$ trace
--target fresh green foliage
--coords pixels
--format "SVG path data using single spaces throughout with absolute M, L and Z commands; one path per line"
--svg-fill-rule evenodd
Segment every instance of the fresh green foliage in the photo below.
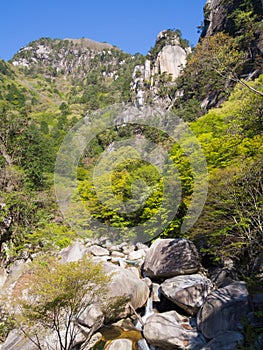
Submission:
M 31 265 L 27 276 L 27 280 L 23 286 L 22 290 L 17 290 L 15 295 L 12 296 L 11 303 L 11 310 L 13 310 L 13 316 L 20 330 L 35 344 L 38 349 L 45 349 L 46 336 L 50 335 L 50 332 L 54 332 L 56 336 L 56 340 L 49 340 L 48 342 L 54 342 L 57 349 L 64 350 L 70 350 L 75 343 L 77 335 L 81 332 L 77 322 L 88 308 L 97 301 L 102 304 L 106 297 L 107 293 L 107 286 L 110 280 L 110 276 L 104 275 L 101 264 L 95 264 L 87 257 L 75 262 L 62 263 L 57 258 L 50 256 L 46 256 L 35 260 Z M 52 345 L 48 343 L 48 347 Z

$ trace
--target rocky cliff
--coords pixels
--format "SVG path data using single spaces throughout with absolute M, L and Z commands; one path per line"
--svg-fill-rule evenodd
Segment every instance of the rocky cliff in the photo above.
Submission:
M 242 0 L 244 1 L 236 0 L 207 0 L 204 10 L 204 16 L 203 29 L 201 34 L 201 38 L 211 36 L 219 32 L 223 32 L 228 34 L 233 37 L 237 38 L 240 44 L 240 48 L 247 52 L 247 59 L 251 62 L 248 68 L 246 67 L 245 73 L 252 73 L 250 72 L 256 69 L 261 73 L 262 69 L 263 41 L 263 28 L 262 24 L 263 14 L 263 0 Z
M 183 40 L 178 30 L 165 30 L 158 34 L 155 45 L 149 52 L 143 65 L 136 66 L 133 73 L 133 77 L 131 87 L 135 94 L 135 99 L 138 106 L 142 106 L 146 102 L 151 103 L 153 102 L 167 108 L 171 103 L 171 97 L 168 92 L 175 85 L 175 81 L 180 75 L 186 64 L 187 56 L 191 51 L 187 41 Z

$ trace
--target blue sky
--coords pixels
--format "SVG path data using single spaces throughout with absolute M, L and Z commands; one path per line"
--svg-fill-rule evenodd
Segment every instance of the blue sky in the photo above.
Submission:
M 203 19 L 203 6 L 207 0 L 131 0 L 92 0 L 39 0 L 1 0 L 0 40 L 0 58 L 7 60 L 11 58 L 20 48 L 41 37 L 60 38 L 79 38 L 84 37 L 99 41 L 105 41 L 119 47 L 123 50 L 130 53 L 139 52 L 145 55 L 154 44 L 156 36 L 162 29 L 181 29 L 184 38 L 188 39 L 192 45 L 196 45 L 198 38 L 197 27 Z

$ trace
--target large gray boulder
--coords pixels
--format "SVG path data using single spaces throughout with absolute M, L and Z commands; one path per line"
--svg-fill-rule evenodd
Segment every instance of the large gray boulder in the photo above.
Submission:
M 199 256 L 196 248 L 192 242 L 186 239 L 157 239 L 152 245 L 146 254 L 144 265 L 144 271 L 145 275 L 149 277 L 154 279 L 163 278 L 168 278 L 173 277 L 179 275 L 191 274 L 196 273 L 200 269 L 200 265 Z
M 242 334 L 238 332 L 233 331 L 229 331 L 221 334 L 217 336 L 217 337 L 210 341 L 203 347 L 199 350 L 235 350 L 237 349 L 237 345 L 242 345 L 244 340 L 244 338 Z
M 103 265 L 103 270 L 108 274 L 112 274 L 111 281 L 109 285 L 109 299 L 113 299 L 116 297 L 127 297 L 129 301 L 127 305 L 128 310 L 130 303 L 135 310 L 145 305 L 149 296 L 149 289 L 146 283 L 141 279 L 133 272 L 129 270 L 113 264 L 109 262 L 105 262 Z
M 242 329 L 242 320 L 248 311 L 248 291 L 245 282 L 235 281 L 227 286 L 214 291 L 209 295 L 197 314 L 197 321 L 199 329 L 207 339 L 212 339 L 216 337 L 221 333 L 229 331 L 237 331 Z
M 166 313 L 155 314 L 149 317 L 146 322 L 143 331 L 144 336 L 148 343 L 152 345 L 157 346 L 164 350 L 177 349 L 190 349 L 199 350 L 206 342 L 205 338 L 194 328 L 187 321 L 186 323 L 187 318 L 182 318 L 176 311 L 164 312 Z
M 165 281 L 160 286 L 162 294 L 167 298 L 173 302 L 184 310 L 191 315 L 195 314 L 204 302 L 207 296 L 213 289 L 213 284 L 209 279 L 198 274 L 194 274 L 192 275 L 188 275 L 176 276 Z

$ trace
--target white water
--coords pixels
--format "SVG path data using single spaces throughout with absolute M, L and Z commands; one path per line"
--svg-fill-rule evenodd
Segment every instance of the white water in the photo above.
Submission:
M 148 318 L 149 317 L 154 313 L 153 308 L 153 304 L 152 297 L 150 296 L 147 301 L 147 303 L 145 309 L 145 313 L 143 317 L 142 315 L 142 320 L 144 324 Z M 145 339 L 142 339 L 138 341 L 138 349 L 141 350 L 151 350 L 152 348 L 151 346 L 150 348 Z M 143 325 L 142 325 L 140 321 L 138 321 L 136 325 L 136 328 L 140 330 L 142 330 Z

